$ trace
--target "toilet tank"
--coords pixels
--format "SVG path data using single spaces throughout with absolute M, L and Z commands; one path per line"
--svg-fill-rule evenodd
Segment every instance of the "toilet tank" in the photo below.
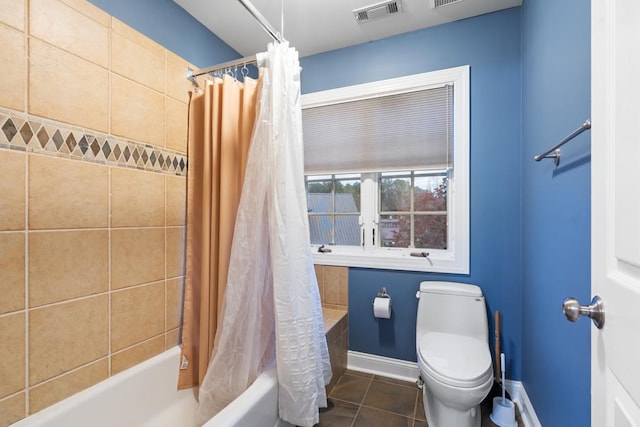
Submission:
M 478 286 L 451 282 L 424 281 L 420 284 L 420 288 L 416 330 L 416 342 L 418 343 L 423 335 L 428 332 L 441 332 L 474 337 L 484 342 L 488 342 L 488 327 L 485 300 L 481 290 Z

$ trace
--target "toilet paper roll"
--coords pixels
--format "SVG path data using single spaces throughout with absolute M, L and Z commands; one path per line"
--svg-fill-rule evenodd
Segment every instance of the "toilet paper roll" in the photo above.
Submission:
M 377 297 L 374 300 L 373 305 L 374 317 L 379 318 L 389 319 L 391 315 L 391 298 Z

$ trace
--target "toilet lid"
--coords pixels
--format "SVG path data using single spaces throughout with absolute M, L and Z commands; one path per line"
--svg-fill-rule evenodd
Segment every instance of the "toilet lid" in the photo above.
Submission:
M 456 386 L 471 387 L 482 383 L 492 376 L 492 363 L 488 344 L 474 338 L 451 334 L 431 332 L 422 337 L 418 346 L 420 359 L 423 363 L 439 380 Z

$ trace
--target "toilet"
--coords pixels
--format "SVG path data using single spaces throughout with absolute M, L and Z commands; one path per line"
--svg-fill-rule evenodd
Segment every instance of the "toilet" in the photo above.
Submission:
M 490 350 L 488 344 L 488 327 L 485 301 L 481 290 L 478 286 L 451 282 L 424 281 L 420 285 L 416 332 L 416 346 L 418 365 L 423 383 L 423 399 L 428 425 L 432 427 L 481 427 L 480 404 L 490 391 L 494 380 Z

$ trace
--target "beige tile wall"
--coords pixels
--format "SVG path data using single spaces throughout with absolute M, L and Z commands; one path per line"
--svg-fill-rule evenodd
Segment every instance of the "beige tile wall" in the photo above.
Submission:
M 329 395 L 339 379 L 344 373 L 347 367 L 348 341 L 348 317 L 344 309 L 333 309 L 323 308 L 323 314 L 325 321 L 325 329 L 326 337 L 330 358 L 332 373 L 332 377 L 331 381 L 326 387 L 327 395 Z
M 315 265 L 315 271 L 320 293 L 323 310 L 325 329 L 333 376 L 331 382 L 327 386 L 327 395 L 331 392 L 337 381 L 347 368 L 348 337 L 348 267 Z
M 60 158 L 37 152 L 0 149 L 0 281 L 0 427 L 8 425 L 109 377 L 179 343 L 184 270 L 186 177 Z M 0 0 L 0 63 L 4 64 L 0 84 L 0 107 L 186 154 L 188 83 L 184 76 L 189 63 L 84 0 Z
M 315 265 L 315 270 L 319 288 L 323 308 L 346 310 L 348 309 L 348 267 L 331 266 L 319 265 Z

